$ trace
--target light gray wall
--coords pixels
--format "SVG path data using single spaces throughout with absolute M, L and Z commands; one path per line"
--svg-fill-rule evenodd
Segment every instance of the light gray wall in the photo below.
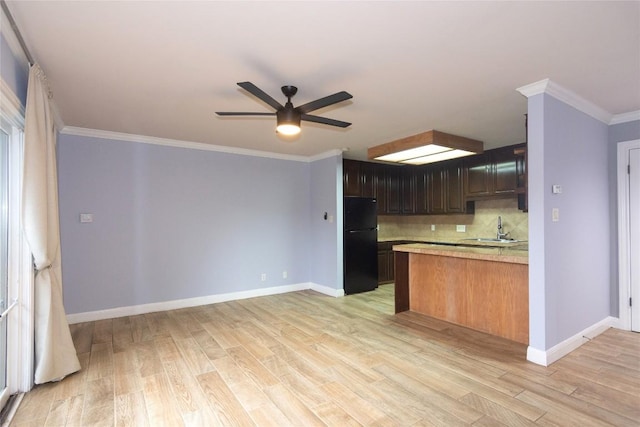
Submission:
M 308 163 L 67 135 L 60 135 L 58 145 L 59 187 L 63 274 L 65 306 L 68 314 L 309 282 L 309 248 L 316 243 L 310 232 L 310 167 Z M 93 213 L 94 223 L 80 224 L 79 213 Z M 267 282 L 259 280 L 262 273 L 267 273 Z M 289 278 L 283 279 L 282 274 L 286 269 Z
M 618 250 L 618 233 L 617 210 L 618 206 L 617 187 L 617 146 L 619 142 L 635 140 L 640 139 L 640 121 L 633 121 L 609 126 L 609 147 L 608 154 L 609 176 L 610 198 L 610 210 L 611 224 L 610 231 L 611 265 L 610 271 L 611 278 L 610 301 L 611 316 L 619 317 L 619 291 Z
M 313 162 L 310 166 L 311 182 L 311 207 L 310 228 L 312 244 L 309 248 L 310 254 L 310 281 L 334 289 L 343 289 L 342 267 L 342 155 L 338 155 Z M 328 220 L 324 219 L 324 212 L 327 212 Z M 332 223 L 330 217 L 334 218 Z
M 21 102 L 23 106 L 26 105 L 26 97 L 29 71 L 28 66 L 17 59 L 9 46 L 4 36 L 4 34 L 0 33 L 0 75 L 5 82 L 18 98 Z
M 544 332 L 537 327 L 532 329 L 531 345 L 537 349 L 546 350 L 604 319 L 610 315 L 610 253 L 609 170 L 607 161 L 608 149 L 608 126 L 547 94 L 529 97 L 530 160 L 530 209 L 529 213 L 530 235 L 530 295 L 534 298 L 529 317 L 535 324 L 543 318 Z M 552 208 L 559 208 L 560 222 L 552 222 L 551 216 Z M 562 194 L 551 194 L 552 184 L 562 185 Z

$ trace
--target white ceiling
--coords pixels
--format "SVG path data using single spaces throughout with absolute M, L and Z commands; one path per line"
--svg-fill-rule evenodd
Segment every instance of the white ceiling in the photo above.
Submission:
M 333 149 L 349 149 L 347 157 L 364 158 L 367 147 L 433 129 L 482 140 L 487 148 L 517 143 L 525 140 L 524 117 L 527 101 L 515 88 L 547 78 L 615 115 L 640 110 L 640 2 L 330 2 L 105 1 L 6 1 L 32 54 L 47 74 L 61 118 L 67 126 L 87 128 L 296 155 L 311 156 Z M 304 122 L 301 136 L 288 142 L 275 135 L 275 118 L 218 118 L 214 111 L 271 111 L 269 107 L 235 85 L 241 81 L 250 81 L 284 104 L 280 86 L 291 83 L 300 89 L 293 100 L 295 106 L 345 89 L 354 99 L 312 113 L 354 123 L 346 130 Z

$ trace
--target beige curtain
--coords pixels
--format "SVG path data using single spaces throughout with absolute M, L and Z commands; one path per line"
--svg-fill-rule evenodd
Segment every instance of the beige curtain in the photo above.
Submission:
M 23 220 L 26 237 L 33 256 L 36 270 L 35 283 L 35 376 L 34 380 L 36 384 L 59 380 L 70 374 L 79 370 L 80 366 L 72 340 L 63 305 L 60 248 L 56 161 L 56 132 L 49 100 L 49 89 L 43 72 L 37 64 L 30 68 L 25 117 L 24 153 L 23 202 Z

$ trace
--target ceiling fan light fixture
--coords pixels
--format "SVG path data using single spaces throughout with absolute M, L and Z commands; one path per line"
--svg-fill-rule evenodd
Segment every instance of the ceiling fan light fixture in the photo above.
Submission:
M 368 149 L 368 159 L 407 164 L 418 165 L 446 160 L 459 157 L 483 153 L 483 142 L 432 130 L 425 132 L 376 146 Z
M 292 108 L 287 108 L 288 104 L 283 110 L 277 112 L 277 125 L 276 129 L 277 133 L 280 133 L 287 136 L 296 135 L 300 133 L 301 129 L 300 130 L 301 115 Z
M 331 95 L 320 98 L 294 108 L 291 99 L 297 92 L 297 87 L 290 85 L 282 86 L 281 91 L 287 98 L 286 105 L 282 105 L 272 97 L 251 82 L 246 81 L 236 83 L 242 88 L 267 104 L 276 111 L 272 113 L 262 112 L 215 112 L 219 116 L 277 116 L 277 120 L 276 133 L 289 136 L 294 136 L 300 133 L 300 124 L 301 120 L 332 126 L 343 128 L 349 127 L 352 123 L 309 114 L 310 112 L 330 106 L 353 98 L 352 95 L 345 91 L 338 92 Z

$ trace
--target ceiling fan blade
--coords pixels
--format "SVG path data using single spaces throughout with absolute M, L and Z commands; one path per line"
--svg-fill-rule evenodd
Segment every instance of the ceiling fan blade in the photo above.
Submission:
M 260 89 L 251 82 L 240 82 L 236 84 L 243 88 L 272 107 L 277 110 L 283 109 L 285 107 L 265 92 Z
M 216 112 L 215 114 L 219 116 L 274 116 L 276 115 L 275 111 L 274 113 L 260 112 Z
M 354 96 L 345 91 L 342 91 L 310 102 L 297 107 L 296 106 L 296 110 L 303 114 L 331 105 L 337 103 L 350 99 Z
M 301 120 L 334 126 L 345 128 L 351 125 L 351 123 L 337 120 L 318 116 L 313 115 L 301 114 Z

